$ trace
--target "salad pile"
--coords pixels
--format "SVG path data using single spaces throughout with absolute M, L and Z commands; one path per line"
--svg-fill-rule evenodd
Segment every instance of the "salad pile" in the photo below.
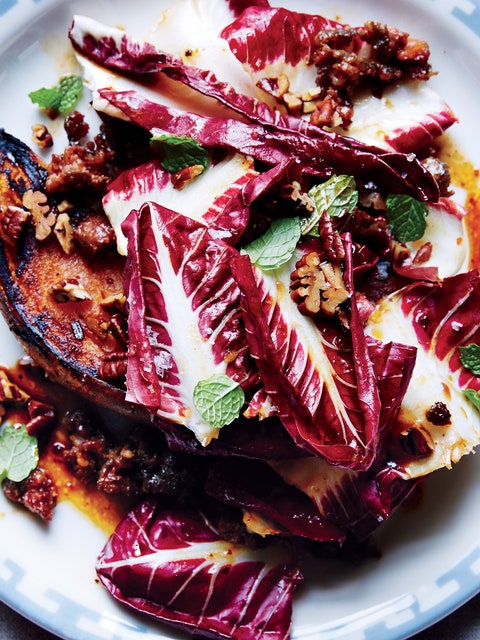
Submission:
M 125 379 L 127 400 L 145 407 L 171 449 L 205 461 L 203 503 L 185 505 L 150 497 L 134 508 L 117 528 L 97 560 L 99 580 L 119 601 L 168 623 L 212 638 L 285 639 L 290 635 L 293 592 L 303 579 L 296 552 L 306 544 L 338 548 L 366 540 L 412 493 L 430 472 L 453 465 L 480 442 L 480 276 L 469 267 L 469 244 L 462 205 L 453 198 L 446 167 L 438 155 L 440 135 L 457 121 L 447 104 L 427 85 L 432 74 L 428 46 L 395 28 L 372 22 L 355 28 L 321 17 L 269 6 L 268 1 L 199 3 L 181 0 L 164 13 L 143 40 L 84 16 L 75 16 L 69 34 L 96 111 L 103 117 L 128 121 L 150 136 L 150 155 L 121 173 L 108 185 L 101 204 L 116 234 L 117 251 L 126 258 L 124 287 L 128 311 L 128 347 Z M 210 511 L 218 504 L 233 509 L 258 548 L 221 534 Z

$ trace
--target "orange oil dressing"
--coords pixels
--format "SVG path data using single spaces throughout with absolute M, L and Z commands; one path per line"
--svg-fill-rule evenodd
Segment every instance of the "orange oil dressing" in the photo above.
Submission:
M 53 480 L 58 492 L 58 501 L 68 501 L 83 514 L 96 526 L 109 535 L 114 531 L 116 527 L 126 514 L 129 506 L 126 499 L 115 496 L 109 495 L 99 490 L 93 485 L 87 485 L 82 482 L 67 468 L 56 449 L 61 447 L 62 433 L 58 429 L 49 444 L 42 453 L 39 465 L 47 471 Z
M 39 466 L 47 472 L 55 484 L 58 495 L 58 501 L 68 501 L 106 534 L 110 535 L 131 506 L 127 498 L 108 494 L 97 489 L 95 485 L 87 485 L 82 482 L 69 470 L 64 461 L 61 452 L 67 445 L 67 435 L 59 425 L 45 438 L 43 433 L 35 434 L 39 436 Z M 40 368 L 19 362 L 11 368 L 0 368 L 12 383 L 25 394 L 25 399 L 6 405 L 7 409 L 1 420 L 13 423 L 27 423 L 29 419 L 28 408 L 28 399 L 33 398 L 54 407 L 57 416 L 61 415 L 67 410 L 84 406 L 84 401 L 46 378 Z
M 465 193 L 465 200 L 463 204 L 467 212 L 465 220 L 466 227 L 470 243 L 470 268 L 480 269 L 480 168 L 475 166 L 469 161 L 455 148 L 451 142 L 446 142 L 442 147 L 441 158 L 448 164 L 451 178 L 451 184 L 462 189 Z

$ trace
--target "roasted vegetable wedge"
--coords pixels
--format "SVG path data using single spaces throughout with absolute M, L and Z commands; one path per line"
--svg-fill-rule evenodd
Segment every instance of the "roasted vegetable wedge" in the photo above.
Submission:
M 94 208 L 78 210 L 71 203 L 48 197 L 45 186 L 47 172 L 42 162 L 25 144 L 2 130 L 0 136 L 0 302 L 2 314 L 26 351 L 52 378 L 83 394 L 93 401 L 123 413 L 138 413 L 138 409 L 125 401 L 122 386 L 125 370 L 126 336 L 123 324 L 126 316 L 123 289 L 124 258 L 117 253 L 114 238 L 106 218 Z

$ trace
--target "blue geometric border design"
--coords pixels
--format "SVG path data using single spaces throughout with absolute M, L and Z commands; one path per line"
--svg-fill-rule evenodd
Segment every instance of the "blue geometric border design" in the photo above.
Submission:
M 357 640 L 404 640 L 421 629 L 429 626 L 456 609 L 480 591 L 480 547 L 476 547 L 454 567 L 440 577 L 431 585 L 423 586 L 449 594 L 444 598 L 437 601 L 433 606 L 425 608 L 414 593 L 410 593 L 378 608 L 376 619 L 369 624 L 366 620 L 350 618 L 344 624 L 340 619 L 334 627 L 320 628 L 314 625 L 307 630 L 294 633 L 291 640 L 326 639 L 334 632 L 334 637 L 345 640 L 353 629 Z M 111 621 L 108 630 L 101 627 L 102 615 L 72 600 L 55 590 L 48 588 L 43 595 L 51 603 L 53 611 L 39 608 L 38 603 L 30 600 L 18 590 L 25 573 L 24 569 L 11 560 L 6 560 L 3 566 L 9 578 L 0 580 L 0 594 L 8 594 L 8 604 L 40 625 L 71 640 L 123 640 L 127 637 L 163 638 L 170 637 L 163 635 L 161 625 L 152 633 L 152 620 L 148 626 L 137 620 L 128 621 L 128 617 L 122 620 Z M 85 621 L 89 621 L 88 627 L 92 630 L 86 631 L 85 626 Z M 399 620 L 399 625 L 394 624 L 395 617 Z M 384 615 L 388 606 L 389 616 Z
M 480 38 L 480 0 L 469 0 L 469 4 L 473 5 L 472 6 L 472 12 L 466 12 L 462 9 L 455 7 L 453 8 L 451 14 L 464 24 L 475 34 Z
M 353 616 L 346 621 L 339 620 L 337 624 L 322 628 L 312 626 L 307 630 L 294 633 L 291 640 L 326 640 L 333 637 L 343 640 L 353 636 L 357 640 L 403 640 L 438 621 L 452 612 L 480 592 L 480 546 L 473 550 L 454 567 L 438 578 L 431 585 L 427 583 L 423 586 L 440 594 L 447 593 L 445 597 L 437 600 L 433 606 L 425 607 L 414 593 L 409 593 L 379 607 L 376 611 L 371 624 Z M 394 624 L 397 618 L 399 624 Z

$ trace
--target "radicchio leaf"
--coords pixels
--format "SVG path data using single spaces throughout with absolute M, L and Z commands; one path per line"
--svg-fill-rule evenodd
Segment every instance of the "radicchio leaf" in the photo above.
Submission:
M 323 516 L 307 494 L 292 484 L 285 484 L 266 462 L 236 458 L 219 461 L 212 465 L 206 487 L 208 493 L 219 500 L 248 511 L 252 511 L 271 521 L 284 532 L 321 542 L 333 541 L 342 542 L 345 536 L 345 528 L 338 527 Z M 286 461 L 287 468 L 291 461 Z M 305 461 L 301 458 L 300 465 Z
M 288 78 L 290 92 L 301 94 L 315 88 L 316 68 L 313 62 L 313 53 L 317 47 L 316 38 L 318 34 L 330 28 L 342 27 L 339 23 L 314 15 L 300 13 L 282 8 L 259 9 L 251 8 L 225 28 L 221 34 L 229 44 L 231 50 L 251 76 L 253 84 L 260 86 L 270 79 L 275 82 L 281 74 Z M 334 128 L 337 132 L 350 136 L 365 143 L 405 153 L 415 152 L 419 153 L 430 146 L 433 141 L 458 120 L 444 100 L 422 82 L 407 82 L 387 88 L 381 97 L 367 96 L 354 100 L 354 113 L 351 125 L 345 130 L 340 127 Z M 363 43 L 358 37 L 353 50 L 358 51 Z
M 421 239 L 415 242 L 408 242 L 403 245 L 398 245 L 394 253 L 393 266 L 397 274 L 412 280 L 438 281 L 468 270 L 469 248 L 468 236 L 463 221 L 466 214 L 465 209 L 448 198 L 443 197 L 434 205 L 427 205 L 426 230 Z
M 243 12 L 239 18 L 223 29 L 221 35 L 228 43 L 230 48 L 241 63 L 257 74 L 262 72 L 266 67 L 271 75 L 278 75 L 278 69 L 275 69 L 275 64 L 294 67 L 300 64 L 305 67 L 312 64 L 313 53 L 317 46 L 315 41 L 319 33 L 327 29 L 337 27 L 339 23 L 318 15 L 301 13 L 283 8 L 260 8 L 252 7 Z M 269 47 L 265 46 L 268 41 Z
M 395 415 L 407 386 L 415 358 L 415 349 L 390 345 L 382 346 L 368 342 L 364 334 L 362 322 L 352 293 L 350 328 L 349 333 L 341 332 L 340 326 L 328 320 L 324 322 L 303 315 L 289 295 L 290 276 L 296 260 L 271 274 L 265 274 L 253 266 L 245 255 L 233 261 L 233 272 L 242 292 L 242 305 L 251 353 L 256 360 L 267 392 L 278 409 L 280 418 L 298 446 L 323 457 L 333 464 L 359 470 L 366 469 L 372 464 L 383 444 L 388 423 Z
M 260 124 L 241 122 L 237 120 L 215 118 L 177 110 L 151 101 L 135 91 L 119 92 L 101 88 L 98 93 L 103 104 L 102 108 L 109 111 L 105 104 L 109 104 L 115 114 L 120 112 L 128 119 L 156 135 L 167 132 L 171 134 L 192 136 L 203 146 L 216 146 L 248 155 L 269 165 L 287 162 L 293 158 L 301 165 L 304 173 L 323 178 L 336 174 L 348 174 L 369 183 L 370 188 L 384 189 L 393 193 L 405 193 L 421 200 L 438 200 L 438 186 L 429 172 L 414 158 L 365 146 L 348 139 L 326 133 L 322 138 L 314 138 L 291 131 L 273 130 Z
M 217 100 L 253 122 L 276 133 L 276 138 L 282 138 L 282 145 L 290 148 L 290 156 L 298 156 L 305 170 L 327 178 L 335 173 L 352 175 L 373 187 L 375 181 L 378 188 L 391 193 L 407 193 L 422 200 L 437 200 L 438 188 L 432 177 L 415 158 L 363 144 L 353 139 L 328 132 L 299 118 L 286 115 L 271 109 L 264 103 L 240 94 L 227 83 L 219 82 L 211 72 L 183 64 L 179 59 L 159 50 L 157 67 L 155 69 L 153 47 L 148 43 L 131 41 L 123 32 L 96 24 L 94 29 L 88 19 L 77 18 L 70 31 L 72 42 L 83 54 L 108 67 L 140 75 L 146 72 L 158 71 L 206 96 Z M 144 118 L 135 118 L 113 100 L 113 88 L 108 94 L 100 87 L 96 87 L 102 100 L 96 101 L 97 109 L 105 108 L 104 99 L 120 109 L 133 120 L 146 128 L 153 126 L 177 135 L 189 135 L 174 131 L 160 124 L 148 126 Z M 317 26 L 315 20 L 325 25 L 329 23 L 320 17 L 304 16 L 305 24 L 311 24 L 308 41 Z M 245 131 L 242 150 L 238 145 L 232 148 L 247 154 L 245 144 L 250 136 Z M 261 137 L 266 146 L 272 146 L 272 140 L 267 140 L 265 131 Z M 298 23 L 296 36 L 301 37 L 303 32 Z M 209 144 L 199 139 L 196 134 L 191 134 L 202 144 Z M 310 164 L 317 165 L 320 157 L 322 161 L 316 170 Z M 122 61 L 122 51 L 129 53 Z M 240 136 L 241 126 L 236 132 L 236 137 Z M 269 159 L 259 158 L 271 163 L 273 156 Z
M 242 508 L 245 513 L 253 514 L 254 518 L 247 520 L 256 524 L 256 532 L 262 534 L 263 526 L 278 527 L 280 532 L 287 533 L 320 542 L 336 541 L 340 546 L 350 533 L 360 540 L 364 540 L 413 492 L 418 482 L 401 478 L 394 468 L 385 463 L 370 472 L 359 473 L 330 465 L 318 457 L 308 457 L 303 459 L 274 461 L 255 461 L 242 459 L 220 460 L 211 465 L 205 489 L 211 496 L 229 505 Z
M 398 339 L 417 348 L 417 363 L 395 424 L 392 429 L 393 439 L 399 446 L 390 454 L 395 465 L 405 477 L 420 477 L 444 466 L 449 467 L 480 444 L 477 410 L 461 391 L 467 388 L 477 393 L 480 389 L 480 378 L 465 369 L 461 364 L 459 346 L 480 341 L 480 279 L 477 270 L 446 278 L 441 282 L 420 282 L 410 285 L 379 303 L 379 308 L 370 318 L 367 328 L 368 332 L 385 342 L 395 334 Z M 421 451 L 402 451 L 401 440 L 409 435 L 421 439 Z
M 149 408 L 152 413 L 190 428 L 202 444 L 207 445 L 211 439 L 218 436 L 218 429 L 207 424 L 193 404 L 193 391 L 198 382 L 218 373 L 225 374 L 247 389 L 257 378 L 248 352 L 242 316 L 239 306 L 240 292 L 230 273 L 230 262 L 238 252 L 232 246 L 213 238 L 206 225 L 151 203 L 131 213 L 122 227 L 128 239 L 128 255 L 126 269 L 126 289 L 129 306 L 129 349 L 127 375 L 127 397 Z
M 96 568 L 99 579 L 116 599 L 133 608 L 174 626 L 212 638 L 230 638 L 240 640 L 289 640 L 293 590 L 302 580 L 301 574 L 285 551 L 275 547 L 254 551 L 240 545 L 223 541 L 202 512 L 178 508 L 165 508 L 149 499 L 130 512 L 111 537 L 97 560 Z
M 121 230 L 121 224 L 132 209 L 138 209 L 148 200 L 209 225 L 214 236 L 234 242 L 246 227 L 249 215 L 250 196 L 257 197 L 258 186 L 248 184 L 259 175 L 253 168 L 252 161 L 236 153 L 208 167 L 201 175 L 180 190 L 175 188 L 172 182 L 170 173 L 162 168 L 156 159 L 123 172 L 109 185 L 108 191 L 102 200 L 103 207 L 117 235 L 117 246 L 120 253 L 126 254 L 126 239 Z M 268 176 L 262 176 L 259 180 L 264 185 L 268 183 Z

